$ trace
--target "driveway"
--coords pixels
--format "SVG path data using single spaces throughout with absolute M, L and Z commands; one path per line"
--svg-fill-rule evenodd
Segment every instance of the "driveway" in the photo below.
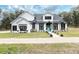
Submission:
M 21 44 L 19 43 L 24 44 L 45 44 L 58 43 L 79 43 L 79 37 L 59 37 L 55 38 L 4 38 L 6 39 L 0 38 L 0 44 Z

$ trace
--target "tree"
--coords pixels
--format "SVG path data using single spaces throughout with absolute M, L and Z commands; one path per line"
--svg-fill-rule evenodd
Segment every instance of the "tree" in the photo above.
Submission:
M 4 16 L 2 21 L 1 22 L 0 29 L 4 30 L 8 30 L 12 27 L 10 26 L 11 24 L 10 25 L 11 21 L 15 20 L 22 12 L 23 14 L 23 11 L 21 10 L 18 11 L 17 9 L 14 14 L 14 12 L 9 13 L 11 12 L 4 12 L 3 14 Z
M 79 27 L 79 11 L 73 11 L 72 16 L 73 22 L 74 20 L 74 25 L 75 27 Z
M 1 20 L 1 23 L 0 28 L 3 30 L 7 29 L 6 30 L 10 29 L 10 22 L 15 19 L 15 15 L 12 13 L 7 13 L 9 14 L 5 13 L 4 14 L 3 20 Z
M 67 22 L 68 26 L 71 26 L 72 24 L 72 22 L 71 13 L 65 12 L 63 12 L 58 15 L 64 18 L 62 19 Z
M 16 10 L 15 13 L 16 17 L 17 17 L 25 11 L 21 10 Z
M 69 26 L 79 27 L 79 6 L 72 8 L 71 9 L 69 12 L 63 12 L 59 14 L 59 15 L 63 17 L 63 18 L 67 23 Z

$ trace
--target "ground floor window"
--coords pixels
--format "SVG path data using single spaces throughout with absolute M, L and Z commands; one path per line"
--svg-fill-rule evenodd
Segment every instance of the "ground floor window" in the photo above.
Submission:
M 15 26 L 17 25 L 13 26 L 13 31 L 17 31 L 17 26 Z
M 39 30 L 44 30 L 44 23 L 39 23 Z
M 58 23 L 54 23 L 53 25 L 53 29 L 56 30 L 58 30 Z
M 35 29 L 35 23 L 32 23 L 32 29 Z
M 65 23 L 61 23 L 61 30 L 65 30 Z
M 22 31 L 26 31 L 27 27 L 28 26 L 26 26 L 22 25 L 24 26 L 19 26 L 21 32 Z

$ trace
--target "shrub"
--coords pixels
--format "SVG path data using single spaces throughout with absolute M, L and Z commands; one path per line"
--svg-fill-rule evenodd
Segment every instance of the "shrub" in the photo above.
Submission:
M 63 37 L 63 34 L 59 35 L 62 37 Z
M 54 35 L 50 34 L 49 33 L 50 37 L 54 37 L 52 36 Z

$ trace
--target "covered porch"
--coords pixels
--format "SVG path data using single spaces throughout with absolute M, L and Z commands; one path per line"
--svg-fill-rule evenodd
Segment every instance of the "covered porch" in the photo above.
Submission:
M 36 27 L 36 30 L 41 32 L 46 31 L 44 32 L 48 31 L 50 32 L 57 31 L 67 31 L 67 23 L 62 23 L 64 22 L 58 23 L 46 22 L 48 23 L 40 23 L 36 24 L 35 29 Z
M 11 25 L 11 32 L 18 33 L 24 33 L 22 32 L 26 33 L 30 33 L 30 25 L 26 24 L 20 24 L 16 25 Z
M 67 31 L 67 23 L 66 23 L 60 22 L 62 23 L 45 23 L 44 26 L 45 24 L 44 30 L 47 30 L 47 28 L 50 28 L 50 31 Z M 49 26 L 47 25 L 50 24 Z

